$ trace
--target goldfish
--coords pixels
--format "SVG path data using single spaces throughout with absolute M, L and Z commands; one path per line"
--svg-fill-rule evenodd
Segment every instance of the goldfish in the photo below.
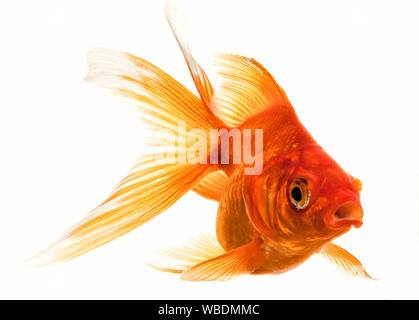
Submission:
M 162 255 L 172 260 L 171 264 L 149 263 L 160 270 L 181 274 L 181 279 L 193 281 L 230 280 L 244 275 L 279 274 L 295 268 L 315 254 L 320 254 L 353 276 L 371 278 L 358 259 L 331 241 L 348 232 L 352 227 L 359 228 L 363 223 L 363 210 L 360 200 L 361 182 L 343 170 L 314 139 L 300 121 L 283 88 L 279 86 L 272 75 L 257 60 L 234 54 L 217 54 L 215 62 L 216 70 L 221 79 L 221 85 L 215 91 L 205 71 L 193 57 L 187 37 L 183 34 L 180 14 L 169 2 L 165 8 L 167 19 L 182 52 L 198 93 L 193 93 L 173 78 L 149 62 L 131 54 L 109 49 L 93 49 L 88 55 L 89 70 L 86 80 L 111 90 L 115 93 L 134 102 L 145 124 L 156 133 L 152 145 L 163 150 L 156 154 L 147 154 L 140 158 L 128 174 L 114 189 L 109 197 L 57 241 L 37 256 L 48 263 L 71 260 L 111 241 L 137 228 L 166 210 L 190 190 L 219 203 L 216 221 L 216 234 L 204 234 L 182 247 L 162 251 Z M 183 124 L 182 138 L 194 130 L 200 130 L 199 142 L 205 142 L 196 149 L 188 138 L 182 143 L 177 140 L 159 137 L 159 132 L 171 132 L 179 127 L 179 123 Z M 242 159 L 254 149 L 253 171 L 249 174 L 250 164 Z M 227 132 L 227 139 L 212 139 L 214 130 Z M 192 149 L 192 157 L 198 153 L 197 161 L 186 161 L 190 154 L 186 149 Z M 232 151 L 225 147 L 231 139 L 236 143 Z M 181 148 L 184 152 L 180 160 Z

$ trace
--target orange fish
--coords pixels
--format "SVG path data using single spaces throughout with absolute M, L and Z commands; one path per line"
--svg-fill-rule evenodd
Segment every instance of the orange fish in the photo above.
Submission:
M 223 80 L 220 88 L 215 91 L 204 71 L 192 56 L 187 40 L 182 35 L 179 15 L 173 7 L 166 5 L 166 15 L 184 56 L 198 92 L 199 98 L 164 72 L 148 62 L 130 54 L 107 49 L 94 49 L 88 55 L 89 69 L 87 80 L 106 87 L 136 103 L 145 123 L 157 133 L 151 145 L 163 147 L 167 137 L 158 138 L 159 132 L 175 131 L 184 122 L 185 133 L 198 128 L 209 135 L 203 135 L 206 147 L 199 152 L 200 162 L 180 161 L 180 149 L 186 150 L 193 145 L 190 141 L 182 145 L 175 141 L 171 149 L 144 156 L 115 188 L 109 197 L 55 243 L 38 256 L 48 263 L 73 259 L 133 230 L 163 212 L 190 190 L 219 203 L 216 225 L 216 236 L 204 235 L 182 248 L 166 250 L 163 255 L 172 259 L 172 264 L 151 263 L 159 269 L 182 274 L 182 280 L 226 280 L 247 274 L 282 273 L 298 266 L 315 253 L 319 253 L 352 275 L 370 278 L 357 258 L 330 241 L 354 228 L 362 225 L 363 211 L 360 201 L 361 182 L 345 172 L 317 143 L 301 123 L 284 91 L 264 67 L 253 59 L 231 54 L 218 54 L 216 61 L 217 71 Z M 222 143 L 217 139 L 215 144 L 208 139 L 210 132 L 221 129 L 231 133 L 234 128 L 243 144 L 224 155 Z M 240 159 L 254 148 L 254 159 L 261 159 L 256 174 L 245 174 L 250 165 L 233 159 Z M 177 155 L 177 161 L 167 162 L 167 154 Z M 263 133 L 261 145 L 257 145 L 257 130 Z M 245 145 L 245 132 L 250 133 L 249 144 Z M 217 158 L 210 158 L 214 151 Z

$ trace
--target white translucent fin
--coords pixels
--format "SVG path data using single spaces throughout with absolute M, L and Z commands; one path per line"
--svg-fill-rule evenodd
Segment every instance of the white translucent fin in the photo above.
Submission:
M 351 276 L 364 278 L 373 279 L 366 271 L 359 260 L 352 255 L 344 249 L 332 243 L 328 243 L 325 247 L 320 254 L 329 261 L 331 262 L 341 270 Z

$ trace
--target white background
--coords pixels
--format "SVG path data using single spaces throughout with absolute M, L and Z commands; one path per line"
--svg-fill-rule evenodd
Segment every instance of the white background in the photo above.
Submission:
M 202 298 L 271 299 L 294 298 L 419 298 L 418 144 L 419 30 L 419 7 L 416 1 L 194 1 L 179 4 L 192 29 L 192 45 L 196 58 L 210 71 L 209 59 L 214 52 L 231 52 L 256 58 L 271 72 L 287 93 L 302 121 L 320 144 L 350 173 L 363 181 L 362 199 L 365 213 L 364 225 L 336 241 L 360 259 L 369 273 L 380 280 L 372 281 L 348 278 L 318 256 L 282 276 L 249 276 L 233 282 L 213 283 L 193 283 L 180 281 L 177 276 L 156 271 L 144 265 L 143 260 L 156 249 L 171 246 L 203 231 L 213 231 L 217 204 L 189 193 L 163 214 L 140 228 L 109 244 L 70 262 L 39 269 L 24 267 L 23 261 L 47 246 L 107 196 L 114 186 L 125 174 L 142 151 L 141 129 L 131 113 L 119 99 L 83 81 L 86 71 L 85 56 L 89 49 L 100 46 L 127 51 L 150 61 L 169 73 L 189 88 L 194 89 L 183 59 L 164 17 L 162 1 L 4 1 L 0 3 L 1 57 L 0 64 L 0 298 L 168 298 L 191 299 Z

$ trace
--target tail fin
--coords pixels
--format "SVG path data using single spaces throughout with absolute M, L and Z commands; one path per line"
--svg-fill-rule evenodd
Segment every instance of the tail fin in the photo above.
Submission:
M 165 12 L 167 20 L 178 43 L 187 64 L 193 80 L 200 96 L 205 107 L 209 109 L 214 90 L 205 72 L 197 62 L 192 55 L 188 41 L 187 32 L 186 20 L 178 9 L 170 0 L 165 3 Z
M 159 157 L 154 155 L 143 157 L 132 169 L 127 177 L 121 181 L 108 198 L 54 244 L 36 257 L 34 261 L 37 265 L 72 259 L 125 234 L 156 216 L 172 205 L 204 177 L 215 170 L 211 167 L 200 163 L 194 164 L 180 163 L 168 164 L 163 155 Z M 196 128 L 207 130 L 217 128 L 218 120 L 202 101 L 170 76 L 150 63 L 127 53 L 106 49 L 95 49 L 88 55 L 89 69 L 87 80 L 111 89 L 119 94 L 132 99 L 136 102 L 146 123 L 155 129 L 176 130 L 179 121 L 185 121 L 187 129 Z

